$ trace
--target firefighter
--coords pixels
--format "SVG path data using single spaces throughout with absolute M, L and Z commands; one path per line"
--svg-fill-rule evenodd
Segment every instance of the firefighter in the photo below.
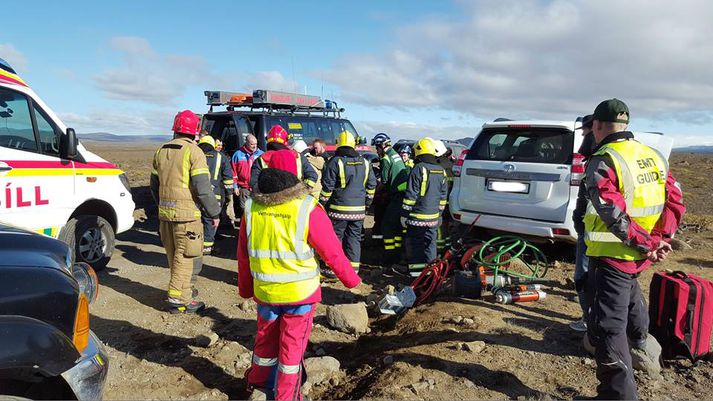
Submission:
M 416 157 L 415 164 L 408 177 L 407 186 L 402 204 L 401 223 L 406 229 L 406 254 L 408 265 L 407 269 L 397 266 L 394 271 L 403 274 L 407 273 L 413 277 L 418 277 L 428 263 L 437 257 L 436 248 L 437 231 L 441 221 L 441 215 L 446 206 L 447 188 L 447 183 L 445 171 L 438 163 L 436 156 L 436 148 L 434 142 L 431 138 L 426 137 L 418 141 L 414 147 Z
M 391 146 L 391 140 L 387 134 L 379 133 L 372 138 L 371 145 L 375 147 L 380 158 L 380 168 L 381 180 L 389 195 L 389 202 L 385 212 L 381 226 L 381 233 L 383 235 L 384 249 L 383 266 L 389 267 L 400 262 L 402 247 L 403 229 L 399 221 L 408 172 L 407 168 L 399 155 Z
M 399 154 L 403 161 L 409 172 L 413 168 L 414 164 L 412 157 L 412 150 L 411 146 L 407 145 L 405 145 L 400 149 Z
M 252 164 L 251 173 L 250 186 L 255 187 L 260 171 L 265 168 L 271 167 L 271 157 L 278 152 L 288 152 L 293 155 L 296 165 L 296 176 L 306 184 L 310 189 L 314 187 L 318 180 L 318 175 L 307 159 L 297 152 L 291 149 L 287 146 L 289 135 L 287 131 L 280 125 L 274 125 L 268 133 L 266 151 Z
M 168 287 L 168 301 L 171 313 L 192 313 L 204 308 L 205 304 L 194 299 L 198 292 L 193 288 L 198 274 L 202 267 L 203 227 L 201 220 L 201 210 L 212 219 L 213 228 L 219 225 L 220 206 L 211 188 L 210 177 L 205 155 L 194 142 L 199 132 L 200 120 L 192 111 L 186 110 L 176 114 L 173 125 L 174 139 L 160 147 L 154 157 L 150 183 L 152 195 L 157 204 L 160 223 L 160 236 L 166 251 L 171 276 Z
M 214 147 L 216 142 L 212 136 L 208 135 L 200 138 L 198 146 L 204 153 L 207 161 L 212 189 L 219 204 L 222 210 L 228 195 L 232 195 L 233 180 L 232 169 L 228 158 Z M 203 211 L 201 219 L 203 224 L 204 231 L 203 254 L 208 256 L 213 252 L 216 230 L 212 224 L 212 218 Z
M 354 135 L 344 130 L 337 139 L 337 148 L 333 157 L 328 161 L 322 176 L 322 190 L 320 194 L 320 203 L 325 207 L 332 222 L 335 233 L 342 243 L 345 253 L 355 270 L 359 270 L 361 250 L 361 237 L 366 211 L 373 200 L 376 184 L 376 178 L 369 162 L 358 154 L 354 148 L 356 144 Z
M 585 175 L 586 194 L 589 201 L 584 217 L 586 254 L 590 259 L 588 278 L 593 295 L 589 313 L 588 336 L 595 347 L 596 375 L 600 383 L 597 389 L 597 399 L 638 399 L 629 343 L 633 345 L 633 352 L 643 352 L 649 326 L 647 307 L 637 280 L 640 273 L 652 263 L 665 259 L 671 250 L 669 243 L 677 228 L 685 211 L 681 192 L 669 170 L 667 159 L 657 151 L 636 141 L 632 133 L 626 130 L 629 122 L 629 110 L 625 103 L 617 99 L 610 99 L 599 103 L 593 114 L 593 129 L 597 147 L 587 165 Z
M 315 258 L 315 251 L 332 269 L 347 288 L 355 288 L 361 281 L 342 250 L 341 245 L 324 210 L 309 193 L 309 189 L 295 175 L 294 157 L 284 152 L 274 155 L 272 167 L 263 169 L 258 178 L 255 191 L 247 204 L 239 231 L 238 250 L 238 282 L 240 297 L 254 298 L 257 303 L 257 331 L 253 352 L 252 364 L 246 375 L 249 388 L 254 390 L 253 398 L 257 399 L 256 391 L 267 395 L 267 399 L 284 400 L 300 400 L 303 371 L 303 355 L 308 344 L 316 304 L 322 300 L 318 264 Z M 274 398 L 269 396 L 274 390 Z
M 434 140 L 435 151 L 438 163 L 443 169 L 446 175 L 447 185 L 447 200 L 450 195 L 453 184 L 453 174 L 452 151 L 449 150 L 441 140 Z M 437 254 L 441 255 L 450 247 L 451 243 L 450 229 L 451 217 L 448 208 L 443 212 L 441 224 L 439 226 L 437 234 Z

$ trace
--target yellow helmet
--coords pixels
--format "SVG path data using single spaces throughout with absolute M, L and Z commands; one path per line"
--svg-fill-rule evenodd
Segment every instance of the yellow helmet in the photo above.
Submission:
M 356 141 L 352 133 L 351 133 L 347 131 L 342 131 L 339 135 L 337 139 L 337 147 L 347 146 L 348 147 L 354 148 L 356 144 Z
M 414 147 L 415 156 L 418 156 L 426 154 L 433 155 L 435 156 L 436 152 L 436 148 L 433 140 L 429 137 L 425 137 L 417 141 Z
M 211 145 L 211 146 L 215 148 L 216 143 L 213 137 L 209 135 L 204 135 L 206 136 L 201 137 L 198 142 L 200 144 L 206 143 Z

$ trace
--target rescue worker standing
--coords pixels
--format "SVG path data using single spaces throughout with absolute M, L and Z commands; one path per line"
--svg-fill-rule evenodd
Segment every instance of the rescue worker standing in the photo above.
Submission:
M 400 149 L 399 154 L 408 170 L 412 169 L 414 165 L 414 162 L 411 157 L 412 148 L 408 145 L 405 145 Z
M 395 269 L 400 273 L 407 273 L 414 277 L 419 276 L 429 262 L 437 257 L 436 241 L 438 228 L 441 222 L 441 215 L 446 206 L 447 188 L 446 174 L 442 167 L 438 164 L 436 156 L 436 148 L 433 140 L 427 137 L 419 140 L 414 147 L 416 157 L 415 164 L 408 177 L 407 186 L 402 206 L 401 223 L 406 229 L 406 254 L 408 265 L 407 269 Z
M 294 159 L 291 154 L 283 152 L 274 156 L 272 167 L 261 170 L 252 198 L 247 203 L 244 217 L 241 221 L 238 244 L 238 282 L 240 297 L 254 298 L 257 303 L 257 329 L 251 366 L 246 375 L 249 388 L 269 395 L 274 390 L 274 400 L 301 400 L 303 365 L 302 360 L 310 335 L 316 303 L 322 301 L 318 264 L 315 258 L 315 251 L 333 270 L 346 287 L 355 288 L 361 281 L 343 252 L 325 211 L 309 193 L 309 189 L 295 177 Z
M 279 152 L 288 152 L 293 155 L 296 165 L 296 176 L 302 181 L 311 189 L 314 187 L 318 180 L 318 175 L 306 158 L 299 153 L 291 149 L 287 146 L 289 134 L 281 125 L 274 125 L 268 133 L 266 150 L 253 164 L 251 168 L 251 176 L 250 183 L 251 187 L 257 186 L 257 181 L 260 171 L 265 168 L 272 167 L 271 162 L 272 157 Z
M 219 205 L 222 211 L 227 196 L 231 196 L 233 183 L 232 169 L 228 160 L 223 154 L 214 147 L 215 141 L 212 136 L 208 135 L 201 138 L 199 141 L 198 147 L 204 152 L 206 159 L 209 171 L 211 186 Z M 202 211 L 202 220 L 204 232 L 203 251 L 204 256 L 212 253 L 214 244 L 217 227 L 213 227 L 212 217 Z
M 252 188 L 250 184 L 251 174 L 252 167 L 256 159 L 264 152 L 258 148 L 257 139 L 252 134 L 248 134 L 245 138 L 244 145 L 234 153 L 231 159 L 231 163 L 234 175 L 234 187 L 233 185 L 234 194 L 238 199 L 238 214 L 236 215 L 234 210 L 232 211 L 233 215 L 233 220 L 237 220 L 242 213 L 246 202 L 252 192 Z
M 437 160 L 438 164 L 442 167 L 445 173 L 447 182 L 447 193 L 446 200 L 448 200 L 453 184 L 453 163 L 451 159 L 452 154 L 451 150 L 446 147 L 443 141 L 439 140 L 434 140 Z M 439 255 L 443 253 L 446 249 L 450 248 L 451 243 L 450 236 L 450 227 L 451 217 L 447 206 L 442 215 L 442 219 L 437 232 L 437 254 Z
M 589 281 L 593 292 L 588 328 L 589 337 L 595 347 L 596 373 L 600 383 L 597 389 L 597 399 L 638 399 L 629 346 L 630 342 L 635 349 L 642 349 L 646 341 L 649 325 L 647 307 L 637 280 L 639 274 L 653 262 L 664 260 L 672 248 L 668 243 L 674 234 L 685 211 L 680 190 L 669 170 L 667 160 L 657 151 L 636 141 L 632 133 L 626 130 L 629 120 L 629 110 L 625 103 L 617 99 L 610 99 L 599 103 L 593 114 L 593 130 L 598 147 L 587 164 L 585 175 L 585 186 L 589 204 L 584 218 L 587 255 L 590 259 Z
M 358 154 L 354 148 L 356 144 L 354 135 L 344 130 L 337 139 L 337 148 L 335 154 L 327 163 L 322 176 L 322 190 L 320 196 L 320 202 L 326 209 L 332 223 L 335 233 L 343 245 L 344 251 L 354 269 L 359 270 L 361 251 L 361 237 L 366 211 L 373 200 L 376 184 L 376 178 L 369 162 Z
M 380 158 L 380 167 L 381 181 L 388 191 L 389 201 L 383 219 L 381 229 L 384 245 L 384 253 L 383 262 L 385 267 L 389 267 L 400 262 L 402 248 L 403 228 L 399 221 L 408 174 L 408 170 L 400 156 L 392 147 L 390 137 L 384 133 L 379 133 L 372 138 L 371 145 L 375 147 Z
M 152 195 L 158 206 L 161 239 L 166 250 L 171 277 L 168 286 L 168 301 L 171 313 L 192 313 L 201 309 L 206 305 L 194 299 L 198 293 L 193 287 L 196 277 L 202 266 L 203 227 L 201 221 L 201 209 L 212 218 L 213 227 L 217 227 L 219 223 L 220 207 L 211 188 L 209 172 L 204 153 L 198 147 L 194 141 L 199 132 L 200 120 L 193 112 L 186 110 L 176 114 L 173 125 L 174 139 L 160 147 L 154 157 L 150 185 Z

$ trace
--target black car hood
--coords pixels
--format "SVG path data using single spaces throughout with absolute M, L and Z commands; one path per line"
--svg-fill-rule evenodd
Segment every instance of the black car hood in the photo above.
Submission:
M 53 268 L 68 271 L 72 262 L 72 255 L 69 247 L 64 243 L 56 239 L 45 236 L 15 227 L 0 223 L 0 270 L 4 267 L 32 267 Z

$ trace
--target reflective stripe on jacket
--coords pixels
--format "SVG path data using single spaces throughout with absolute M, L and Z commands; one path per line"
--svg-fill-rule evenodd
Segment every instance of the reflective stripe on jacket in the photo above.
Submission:
M 403 191 L 406 189 L 406 182 L 408 178 L 409 171 L 400 156 L 393 148 L 389 148 L 380 160 L 381 181 L 388 189 L 390 194 Z
M 366 210 L 373 198 L 376 185 L 376 178 L 369 162 L 362 157 L 334 156 L 329 161 L 324 170 L 322 178 L 322 190 L 320 194 L 320 201 L 325 207 L 330 218 L 341 220 L 360 220 L 365 218 Z
M 217 217 L 220 213 L 220 207 L 211 188 L 209 171 L 204 153 L 190 138 L 180 136 L 161 146 L 154 157 L 151 179 L 151 187 L 153 195 L 158 204 L 159 219 L 164 221 L 185 222 L 194 221 L 200 218 L 202 208 L 210 217 Z
M 593 156 L 608 156 L 611 160 L 616 173 L 619 191 L 623 195 L 626 205 L 626 214 L 648 233 L 652 232 L 664 209 L 666 198 L 666 182 L 668 175 L 668 164 L 666 159 L 655 150 L 632 139 L 608 143 L 602 146 Z M 623 243 L 621 239 L 611 232 L 590 203 L 584 216 L 585 230 L 585 241 L 587 245 L 587 255 L 595 257 L 607 257 L 629 261 L 646 259 L 644 255 L 637 249 Z
M 227 157 L 220 152 L 215 150 L 208 150 L 205 154 L 209 171 L 211 184 L 212 188 L 217 200 L 222 204 L 223 199 L 226 192 L 226 186 L 232 187 L 233 183 L 232 169 L 228 161 Z
M 265 205 L 248 200 L 245 208 L 247 243 L 251 274 L 254 281 L 254 296 L 262 302 L 278 304 L 298 302 L 313 294 L 319 287 L 319 268 L 312 249 L 308 243 L 310 214 L 317 204 L 316 199 L 309 195 L 277 205 Z
M 416 164 L 409 175 L 402 207 L 407 218 L 407 224 L 412 225 L 420 225 L 424 223 L 428 225 L 433 225 L 437 224 L 443 210 L 445 209 L 447 200 L 447 182 L 446 175 L 442 167 L 437 164 L 422 162 Z

